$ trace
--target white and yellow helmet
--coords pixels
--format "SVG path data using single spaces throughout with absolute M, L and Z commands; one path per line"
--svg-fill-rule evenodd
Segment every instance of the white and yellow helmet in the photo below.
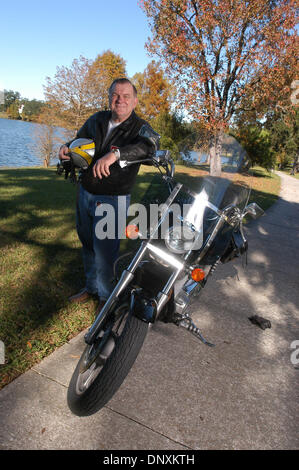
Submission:
M 91 163 L 95 153 L 95 144 L 93 140 L 84 138 L 78 138 L 73 141 L 69 146 L 70 154 L 74 163 L 75 167 L 80 168 L 84 170 L 88 168 Z

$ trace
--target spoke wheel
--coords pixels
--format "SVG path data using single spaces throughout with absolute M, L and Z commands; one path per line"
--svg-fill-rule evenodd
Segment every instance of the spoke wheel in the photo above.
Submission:
M 105 330 L 102 330 L 92 345 L 88 345 L 85 349 L 80 364 L 78 379 L 76 385 L 76 390 L 78 394 L 84 393 L 94 381 L 99 374 L 114 349 L 116 342 L 122 331 L 128 314 L 128 304 L 123 304 L 115 311 L 114 318 L 114 322 L 110 322 L 107 326 Z
M 129 314 L 129 307 L 128 303 L 124 303 L 117 307 L 92 345 L 87 345 L 82 355 L 71 379 L 68 391 L 68 404 L 73 413 L 79 416 L 87 416 L 96 412 L 106 404 L 118 389 L 128 373 L 134 362 L 141 348 L 148 329 L 148 324 Z

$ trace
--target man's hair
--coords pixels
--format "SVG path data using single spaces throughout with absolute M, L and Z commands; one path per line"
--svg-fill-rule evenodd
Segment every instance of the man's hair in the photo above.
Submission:
M 134 95 L 137 96 L 137 90 L 133 83 L 128 79 L 126 78 L 118 78 L 114 80 L 110 86 L 108 91 L 110 96 L 112 92 L 114 86 L 119 83 L 120 84 L 122 84 L 127 83 L 131 85 L 133 89 Z

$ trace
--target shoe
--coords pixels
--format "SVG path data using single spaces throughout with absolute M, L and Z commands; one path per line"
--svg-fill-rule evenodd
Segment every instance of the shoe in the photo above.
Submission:
M 89 293 L 86 289 L 87 288 L 84 288 L 78 293 L 70 297 L 69 298 L 69 302 L 72 303 L 83 303 L 88 301 L 88 300 L 96 298 L 96 295 L 94 294 Z

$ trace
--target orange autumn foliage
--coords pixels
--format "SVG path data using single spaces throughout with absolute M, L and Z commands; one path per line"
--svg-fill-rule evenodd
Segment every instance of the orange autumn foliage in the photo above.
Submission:
M 152 30 L 152 37 L 147 44 L 148 50 L 159 57 L 167 66 L 167 71 L 175 80 L 177 87 L 177 99 L 193 119 L 203 122 L 209 132 L 227 128 L 233 117 L 244 104 L 264 112 L 265 106 L 273 106 L 292 92 L 290 86 L 293 79 L 298 78 L 298 35 L 295 28 L 298 19 L 296 11 L 298 0 L 267 0 L 262 2 L 258 0 L 141 0 L 141 5 L 147 16 Z

